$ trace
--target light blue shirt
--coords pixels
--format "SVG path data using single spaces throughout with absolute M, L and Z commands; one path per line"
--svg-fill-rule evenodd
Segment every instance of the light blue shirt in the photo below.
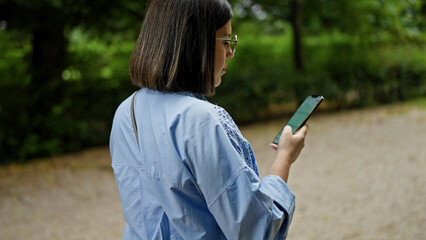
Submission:
M 122 203 L 125 222 L 123 239 L 277 239 L 285 239 L 293 215 L 295 204 L 295 197 L 284 181 L 278 176 L 268 175 L 259 180 L 256 162 L 249 142 L 245 140 L 233 120 L 224 109 L 207 101 L 204 97 L 182 93 L 163 93 L 142 88 L 136 93 L 134 107 L 140 147 L 136 141 L 130 113 L 131 97 L 125 100 L 118 108 L 115 115 L 111 132 L 110 145 L 112 164 Z

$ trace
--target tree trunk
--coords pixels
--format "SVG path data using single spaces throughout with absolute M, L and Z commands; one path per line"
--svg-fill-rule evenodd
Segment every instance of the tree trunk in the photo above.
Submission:
M 65 64 L 65 56 L 66 42 L 64 34 L 64 22 L 60 16 L 55 17 L 55 13 L 42 20 L 41 24 L 32 31 L 33 35 L 32 46 L 33 47 L 31 61 L 32 81 L 29 88 L 30 96 L 33 96 L 33 105 L 37 111 L 37 114 L 49 114 L 53 105 L 58 103 L 58 102 L 62 97 L 62 74 Z
M 302 4 L 301 0 L 292 0 L 291 5 L 292 8 L 291 21 L 293 31 L 294 53 L 293 51 L 294 56 L 294 60 L 295 68 L 297 72 L 303 72 L 304 68 L 303 50 L 302 41 Z
M 29 154 L 33 158 L 32 154 L 46 154 L 50 153 L 48 149 L 54 147 L 58 147 L 52 145 L 52 141 L 55 140 L 57 134 L 51 124 L 60 124 L 58 116 L 54 115 L 54 107 L 61 104 L 63 97 L 63 91 L 64 85 L 62 79 L 62 72 L 65 66 L 65 53 L 67 42 L 64 35 L 64 31 L 65 25 L 62 16 L 56 12 L 48 11 L 45 16 L 39 15 L 39 23 L 32 31 L 32 43 L 31 68 L 32 80 L 27 89 L 27 95 L 28 99 L 27 106 L 27 114 L 30 118 L 28 133 L 31 133 L 37 142 L 37 151 Z

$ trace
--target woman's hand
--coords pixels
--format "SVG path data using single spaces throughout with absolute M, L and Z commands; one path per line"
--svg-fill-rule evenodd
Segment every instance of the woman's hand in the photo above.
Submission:
M 294 163 L 297 158 L 300 154 L 304 146 L 306 136 L 308 127 L 309 126 L 305 125 L 293 135 L 292 130 L 290 126 L 285 126 L 281 135 L 279 141 L 278 145 L 272 144 L 270 145 L 273 149 L 277 151 L 275 159 L 268 173 L 268 174 L 279 175 L 283 180 L 287 182 L 290 168 L 291 164 Z
M 285 158 L 291 165 L 295 161 L 300 154 L 302 149 L 303 149 L 307 132 L 308 127 L 309 126 L 305 125 L 298 131 L 293 135 L 292 132 L 292 128 L 286 125 L 280 137 L 278 145 L 270 143 L 272 148 L 278 152 L 276 158 Z

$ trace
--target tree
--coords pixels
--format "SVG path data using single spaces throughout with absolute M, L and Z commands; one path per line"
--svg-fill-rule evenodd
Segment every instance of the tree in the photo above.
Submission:
M 336 31 L 354 36 L 359 36 L 362 38 L 366 36 L 375 36 L 378 38 L 389 36 L 399 40 L 407 40 L 414 39 L 426 30 L 425 15 L 426 17 L 426 4 L 421 0 L 409 0 L 405 1 L 395 0 L 365 0 L 353 1 L 331 0 L 283 0 L 279 1 L 271 0 L 234 0 L 233 3 L 237 10 L 242 8 L 256 17 L 256 12 L 260 9 L 268 14 L 272 18 L 286 21 L 291 24 L 293 32 L 293 48 L 294 56 L 293 60 L 296 71 L 300 72 L 304 70 L 303 51 L 303 34 L 315 34 Z
M 27 58 L 30 63 L 28 71 L 31 76 L 29 83 L 23 86 L 19 93 L 25 104 L 19 104 L 25 107 L 18 109 L 19 113 L 9 115 L 7 122 L 12 122 L 21 116 L 20 127 L 26 130 L 12 132 L 18 140 L 9 141 L 4 148 L 11 155 L 15 155 L 14 150 L 29 139 L 33 135 L 32 140 L 40 144 L 56 137 L 49 124 L 60 121 L 53 116 L 55 104 L 62 102 L 65 83 L 62 78 L 62 73 L 70 63 L 67 54 L 68 43 L 67 34 L 76 27 L 82 28 L 96 36 L 102 36 L 103 39 L 107 40 L 105 36 L 110 36 L 116 33 L 134 38 L 137 33 L 145 11 L 146 1 L 129 0 L 121 1 L 91 0 L 38 0 L 34 1 L 18 0 L 0 0 L 0 21 L 3 26 L 3 31 L 11 33 L 18 33 L 30 40 L 31 46 L 31 53 Z M 4 152 L 5 157 L 9 154 Z M 19 78 L 13 81 L 20 81 Z
M 294 60 L 295 68 L 298 72 L 302 72 L 304 68 L 303 54 L 302 35 L 302 4 L 301 0 L 291 0 L 291 22 L 293 30 L 294 48 Z
M 66 58 L 67 40 L 64 33 L 76 26 L 81 26 L 99 32 L 129 27 L 128 25 L 136 25 L 142 18 L 144 5 L 131 0 L 125 1 L 112 1 L 96 0 L 98 1 L 71 0 L 25 1 L 15 0 L 13 1 L 4 1 L 0 2 L 0 12 L 1 20 L 6 21 L 8 29 L 21 31 L 27 34 L 32 40 L 31 71 L 32 79 L 29 89 L 33 98 L 33 102 L 39 114 L 48 114 L 52 103 L 58 100 L 61 95 L 62 77 L 62 72 L 66 66 Z
M 303 72 L 304 68 L 303 51 L 302 37 L 303 33 L 302 29 L 303 27 L 303 15 L 302 10 L 303 0 L 285 0 L 281 1 L 267 0 L 246 0 L 238 1 L 234 0 L 236 1 L 232 1 L 237 8 L 240 9 L 244 8 L 245 12 L 253 13 L 244 17 L 248 18 L 253 17 L 258 19 L 263 18 L 264 14 L 266 13 L 273 18 L 282 20 L 290 23 L 292 27 L 293 33 L 293 57 L 294 67 L 297 72 Z

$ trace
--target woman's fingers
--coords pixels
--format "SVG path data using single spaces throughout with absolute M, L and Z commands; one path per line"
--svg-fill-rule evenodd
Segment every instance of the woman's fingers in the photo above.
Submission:
M 303 127 L 298 130 L 295 134 L 296 135 L 300 135 L 305 136 L 307 133 L 308 129 L 308 125 L 304 125 Z

